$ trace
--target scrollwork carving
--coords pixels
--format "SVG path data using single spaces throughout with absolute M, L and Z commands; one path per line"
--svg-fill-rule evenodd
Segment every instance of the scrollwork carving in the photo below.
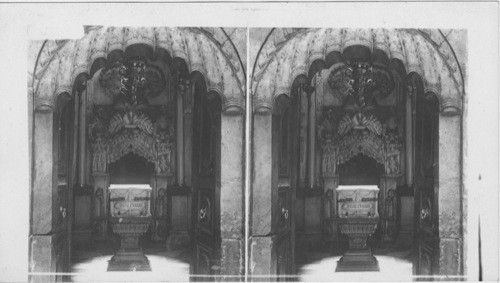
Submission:
M 160 68 L 157 67 L 148 63 L 146 59 L 142 57 L 136 57 L 115 63 L 112 67 L 103 71 L 100 76 L 99 81 L 100 85 L 104 88 L 106 94 L 112 97 L 119 95 L 122 95 L 130 104 L 135 105 L 142 104 L 144 101 L 146 96 L 155 96 L 162 92 L 165 87 L 166 82 L 163 73 Z
M 384 66 L 374 65 L 368 62 L 360 60 L 352 60 L 333 69 L 328 79 L 328 84 L 332 90 L 335 90 L 341 93 L 341 98 L 350 98 L 349 101 L 354 104 L 356 109 L 364 109 L 375 105 L 374 97 L 385 98 L 391 93 L 394 87 L 394 80 L 392 76 Z

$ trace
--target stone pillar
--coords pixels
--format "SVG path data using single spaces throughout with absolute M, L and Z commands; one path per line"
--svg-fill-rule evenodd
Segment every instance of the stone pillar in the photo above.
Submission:
M 224 110 L 221 116 L 221 146 L 220 155 L 221 173 L 220 196 L 221 258 L 221 275 L 226 276 L 234 275 L 239 276 L 243 275 L 244 269 L 244 243 L 243 228 L 244 212 L 242 204 L 244 200 L 243 189 L 244 139 L 244 110 L 236 107 L 230 107 Z M 224 277 L 224 279 L 234 281 L 236 277 Z
M 165 241 L 167 236 L 168 228 L 168 215 L 169 217 L 168 208 L 169 208 L 168 203 L 167 193 L 168 183 L 168 176 L 164 174 L 155 174 L 151 179 L 151 185 L 152 189 L 151 198 L 151 202 L 153 221 L 152 227 L 153 231 L 152 240 L 155 241 Z
M 397 204 L 396 189 L 399 177 L 397 177 L 390 175 L 392 176 L 384 176 L 381 184 L 379 196 L 379 212 L 381 221 L 382 239 L 383 242 L 395 243 L 398 233 L 397 224 Z
M 173 250 L 186 247 L 190 244 L 190 237 L 189 233 L 191 226 L 191 191 L 191 187 L 192 131 L 193 128 L 192 121 L 193 95 L 194 85 L 188 80 L 183 79 L 178 82 L 176 130 L 176 178 L 177 183 L 168 186 L 167 193 L 168 197 L 169 225 L 169 229 L 166 244 L 168 250 Z
M 87 110 L 88 94 L 85 87 L 74 100 L 80 100 L 79 105 L 78 144 L 79 142 L 78 153 L 78 186 L 74 191 L 74 222 L 72 234 L 72 241 L 76 247 L 80 246 L 83 247 L 89 245 L 92 240 L 92 226 L 93 212 L 91 211 L 95 190 L 88 184 L 90 157 L 89 150 L 87 146 L 87 135 L 86 131 L 87 125 Z
M 107 238 L 108 209 L 109 197 L 108 186 L 109 188 L 109 174 L 103 173 L 93 173 L 94 187 L 92 206 L 92 235 L 94 240 L 99 241 L 105 241 Z
M 339 183 L 339 179 L 338 175 L 331 177 L 323 177 L 324 181 L 325 198 L 326 204 L 324 217 L 325 241 L 328 243 L 333 244 L 333 247 L 336 251 L 338 248 L 338 240 L 337 207 L 337 196 L 336 189 Z
M 176 162 L 177 182 L 180 186 L 184 184 L 184 158 L 183 154 L 184 150 L 184 99 L 185 91 L 184 87 L 181 82 L 181 86 L 179 87 L 180 91 L 177 95 L 177 108 L 176 131 Z
M 57 148 L 54 142 L 53 125 L 54 114 L 52 106 L 44 105 L 38 107 L 34 113 L 33 155 L 34 165 L 33 169 L 32 214 L 32 219 L 30 243 L 30 272 L 56 272 L 56 256 L 54 248 L 54 242 L 55 216 L 57 212 L 57 207 L 54 207 L 57 187 Z M 54 281 L 56 277 L 52 276 L 33 276 L 30 281 L 37 282 L 47 282 Z
M 439 227 L 439 257 L 438 270 L 437 274 L 442 275 L 455 275 L 463 273 L 463 243 L 462 224 L 463 218 L 461 205 L 462 201 L 461 174 L 462 170 L 461 161 L 461 116 L 456 113 L 448 113 L 442 112 L 439 117 L 439 121 L 438 170 L 438 209 L 439 213 L 438 217 Z
M 309 179 L 309 188 L 314 188 L 316 184 L 316 125 L 316 93 L 315 91 L 310 94 L 309 107 L 309 115 L 308 119 L 309 123 L 308 127 L 309 129 L 309 161 L 308 166 L 309 164 L 308 170 L 309 169 L 308 173 Z M 301 91 L 303 96 L 305 93 Z
M 416 94 L 416 86 L 408 82 L 407 87 L 408 92 L 406 93 L 405 100 L 405 162 L 405 176 L 407 185 L 410 186 L 413 184 L 413 165 L 414 163 L 413 156 L 413 107 L 412 102 Z
M 276 241 L 272 234 L 273 206 L 273 199 L 277 197 L 277 190 L 273 188 L 273 167 L 272 136 L 272 115 L 271 111 L 254 112 L 253 143 L 253 163 L 251 207 L 250 261 L 249 272 L 250 276 L 263 276 L 270 275 L 268 278 L 258 277 L 264 281 L 271 281 L 277 272 L 276 259 L 277 258 L 275 245 Z
M 82 188 L 85 186 L 86 174 L 85 170 L 86 168 L 86 136 L 87 120 L 86 116 L 87 110 L 87 92 L 86 87 L 80 94 L 80 117 L 79 140 L 80 145 L 79 152 L 79 178 L 78 176 L 80 188 Z

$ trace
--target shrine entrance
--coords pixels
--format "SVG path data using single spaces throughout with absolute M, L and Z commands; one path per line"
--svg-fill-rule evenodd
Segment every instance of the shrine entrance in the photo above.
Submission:
M 243 246 L 242 207 L 233 205 L 242 201 L 244 84 L 241 67 L 236 68 L 224 53 L 238 51 L 224 50 L 206 30 L 191 28 L 109 28 L 95 27 L 88 30 L 81 40 L 58 42 L 47 41 L 41 48 L 38 64 L 45 66 L 37 75 L 37 87 L 32 93 L 34 97 L 33 172 L 32 244 L 30 253 L 32 281 L 103 281 L 133 280 L 127 275 L 105 271 L 107 262 L 120 246 L 120 238 L 112 226 L 110 204 L 120 199 L 111 199 L 109 189 L 112 184 L 152 188 L 149 196 L 138 199 L 148 203 L 148 227 L 138 241 L 151 263 L 151 271 L 138 272 L 137 280 L 178 281 L 237 276 L 242 273 L 241 263 L 232 259 L 241 257 Z M 221 205 L 222 200 L 230 205 Z
M 444 275 L 459 279 L 463 274 L 463 210 L 461 176 L 461 97 L 463 89 L 453 72 L 427 37 L 417 30 L 307 29 L 298 29 L 285 36 L 276 51 L 258 54 L 252 82 L 253 104 L 253 156 L 251 246 L 252 275 L 272 280 L 289 279 L 303 279 L 304 270 L 324 262 L 335 264 L 348 247 L 347 236 L 342 233 L 339 224 L 337 189 L 339 185 L 376 185 L 379 189 L 377 201 L 379 218 L 377 228 L 367 241 L 375 255 L 382 257 L 380 276 L 390 276 L 391 261 L 406 271 L 398 279 L 411 280 Z M 272 44 L 280 38 L 271 31 L 267 38 L 275 38 L 263 44 L 261 49 L 272 50 Z M 288 232 L 291 236 L 288 246 L 282 248 L 283 238 Z M 290 196 L 281 195 L 285 187 L 290 187 Z M 332 273 L 330 278 L 344 278 Z M 328 270 L 336 270 L 332 264 Z

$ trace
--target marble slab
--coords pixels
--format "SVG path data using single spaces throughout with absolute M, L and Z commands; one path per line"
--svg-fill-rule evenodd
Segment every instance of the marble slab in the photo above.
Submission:
M 112 217 L 147 217 L 151 216 L 150 209 L 150 196 L 152 189 L 148 184 L 125 184 L 123 185 L 111 184 L 109 188 L 110 196 L 110 211 Z
M 341 185 L 336 189 L 338 206 L 338 216 L 342 218 L 347 217 L 378 217 L 378 197 L 379 187 L 372 185 L 357 185 L 349 186 Z

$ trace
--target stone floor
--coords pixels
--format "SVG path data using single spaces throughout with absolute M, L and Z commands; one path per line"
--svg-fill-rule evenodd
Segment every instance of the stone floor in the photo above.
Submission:
M 354 281 L 390 282 L 413 281 L 412 270 L 411 249 L 404 247 L 399 247 L 394 246 L 375 249 L 374 253 L 379 263 L 380 272 L 335 272 L 336 267 L 341 255 L 332 255 L 331 253 L 319 252 L 299 252 L 301 260 L 297 262 L 297 281 L 333 282 Z
M 160 244 L 143 244 L 144 251 L 150 262 L 152 271 L 124 272 L 106 272 L 108 262 L 118 248 L 117 244 L 108 243 L 106 244 L 96 244 L 92 246 L 75 250 L 73 255 L 71 282 L 186 282 L 190 280 L 189 271 L 190 254 L 188 248 L 174 251 L 168 251 Z M 297 251 L 296 263 L 297 271 L 296 276 L 290 276 L 291 281 L 340 282 L 345 281 L 376 281 L 380 282 L 403 281 L 413 281 L 412 272 L 411 249 L 407 247 L 388 246 L 375 249 L 374 253 L 379 262 L 380 272 L 334 272 L 341 255 L 320 251 L 309 250 L 305 251 Z
M 108 261 L 109 261 L 118 247 L 115 245 L 108 243 L 107 244 L 95 245 L 82 249 L 78 249 L 73 252 L 73 260 L 71 282 L 163 282 L 167 281 L 184 282 L 189 281 L 189 265 L 190 255 L 188 249 L 184 249 L 173 251 L 168 251 L 160 245 L 150 244 L 146 244 L 143 249 L 150 262 L 152 271 L 122 272 L 107 272 Z

